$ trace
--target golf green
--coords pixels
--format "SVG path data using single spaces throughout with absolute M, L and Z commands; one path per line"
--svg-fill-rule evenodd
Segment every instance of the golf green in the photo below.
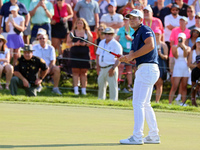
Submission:
M 131 150 L 135 149 L 140 150 L 195 150 L 200 149 L 200 145 L 199 141 L 200 137 L 200 115 L 195 115 L 183 113 L 178 113 L 156 112 L 157 119 L 161 137 L 161 144 L 130 145 L 120 145 L 118 140 L 126 138 L 132 134 L 133 126 L 133 110 L 128 110 L 105 108 L 84 107 L 47 105 L 29 104 L 22 104 L 0 103 L 0 149 L 33 150 L 31 149 L 44 150 L 111 150 Z M 148 134 L 148 127 L 146 123 L 144 132 L 145 136 Z

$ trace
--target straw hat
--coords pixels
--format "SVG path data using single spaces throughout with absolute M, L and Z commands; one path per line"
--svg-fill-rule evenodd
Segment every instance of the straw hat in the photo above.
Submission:
M 7 43 L 7 41 L 4 37 L 4 36 L 0 34 L 0 39 L 1 39 L 5 42 L 3 43 Z

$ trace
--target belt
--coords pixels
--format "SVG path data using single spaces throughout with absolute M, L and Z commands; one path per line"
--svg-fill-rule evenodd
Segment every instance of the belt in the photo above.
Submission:
M 42 26 L 49 23 L 43 23 L 39 24 L 33 24 L 38 26 Z
M 101 67 L 100 65 L 100 68 L 107 68 L 113 66 L 115 64 L 112 64 L 107 66 Z

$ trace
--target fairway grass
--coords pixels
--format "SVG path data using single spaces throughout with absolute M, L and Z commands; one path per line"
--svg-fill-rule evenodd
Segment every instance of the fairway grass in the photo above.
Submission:
M 118 140 L 126 138 L 132 134 L 133 126 L 133 111 L 131 110 L 104 108 L 81 107 L 75 106 L 60 106 L 32 104 L 17 104 L 5 102 L 0 104 L 0 149 L 28 150 L 36 149 L 37 150 L 145 150 L 196 150 L 200 149 L 200 145 L 199 141 L 200 137 L 200 116 L 196 114 L 197 115 L 185 113 L 156 112 L 157 119 L 161 137 L 161 144 L 148 144 L 137 146 L 139 145 L 120 145 Z M 144 132 L 145 136 L 148 134 L 148 128 L 146 123 Z

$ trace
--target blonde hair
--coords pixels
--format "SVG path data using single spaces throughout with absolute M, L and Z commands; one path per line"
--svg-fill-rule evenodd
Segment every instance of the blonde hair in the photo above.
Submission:
M 83 28 L 84 29 L 87 31 L 90 31 L 90 28 L 87 22 L 84 18 L 78 18 L 74 24 L 73 28 L 74 30 L 77 29 L 77 23 L 78 21 L 82 21 L 84 25 Z

